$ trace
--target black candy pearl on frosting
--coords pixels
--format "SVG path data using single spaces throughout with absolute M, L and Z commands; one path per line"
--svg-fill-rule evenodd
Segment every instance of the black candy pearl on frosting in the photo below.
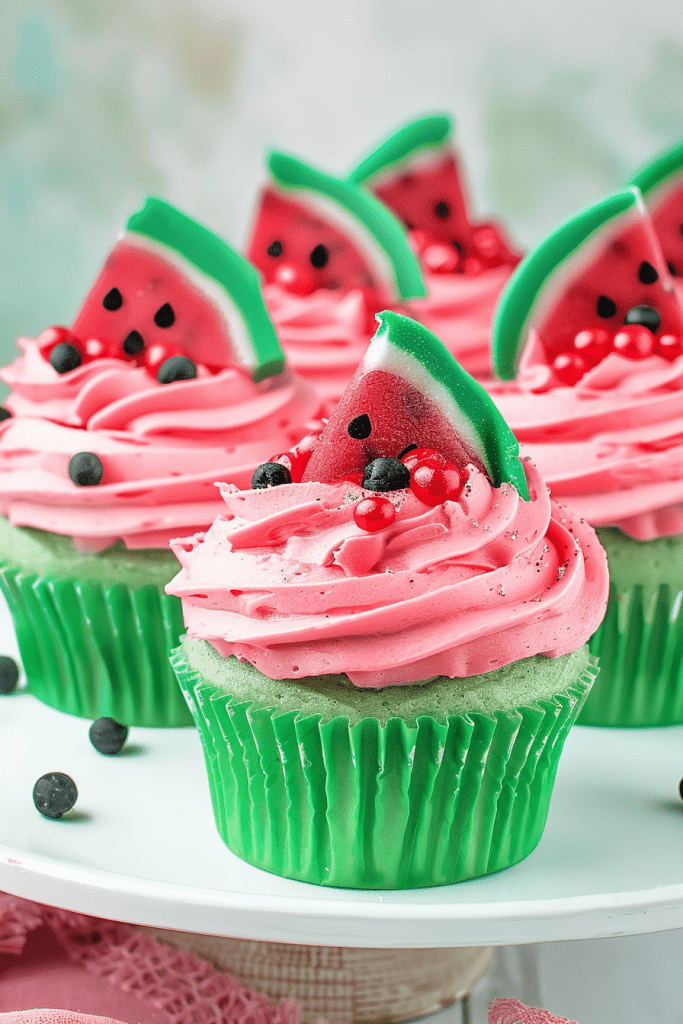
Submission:
M 0 406 L 0 422 L 1 422 L 8 418 L 11 418 L 11 413 L 6 407 Z
M 92 744 L 100 753 L 111 756 L 119 753 L 125 744 L 128 734 L 128 727 L 119 723 L 115 719 L 108 717 L 102 717 L 93 722 L 89 731 L 89 737 Z
M 406 466 L 397 459 L 381 457 L 374 460 L 366 466 L 362 482 L 363 489 L 383 492 L 404 489 L 410 485 L 410 472 Z
M 76 454 L 70 459 L 69 466 L 69 476 L 73 483 L 79 486 L 95 486 L 100 483 L 103 475 L 103 465 L 97 454 L 90 452 L 81 452 Z
M 33 798 L 34 804 L 39 812 L 48 818 L 57 819 L 72 808 L 76 802 L 78 794 L 76 785 L 68 775 L 60 772 L 52 772 L 41 776 L 35 784 L 33 791 Z
M 257 467 L 252 477 L 251 485 L 252 489 L 263 489 L 292 483 L 291 473 L 287 467 L 278 463 L 268 462 L 262 464 Z
M 197 373 L 196 366 L 190 359 L 184 356 L 174 356 L 165 360 L 161 365 L 156 376 L 160 384 L 165 384 L 183 380 L 188 380 L 196 378 Z
M 3 655 L 0 658 L 0 694 L 5 695 L 12 693 L 15 689 L 19 678 L 19 668 L 15 660 L 9 656 Z
M 124 352 L 128 355 L 136 355 L 140 353 L 144 347 L 144 340 L 141 334 L 136 330 L 131 330 L 124 340 L 122 345 Z
M 659 328 L 661 321 L 660 315 L 654 308 L 646 305 L 640 305 L 633 308 L 626 313 L 624 320 L 624 324 L 637 324 L 645 327 L 654 334 Z
M 55 370 L 61 374 L 68 372 L 80 366 L 82 359 L 81 355 L 76 347 L 66 342 L 62 342 L 54 346 L 50 353 L 49 358 L 50 363 Z

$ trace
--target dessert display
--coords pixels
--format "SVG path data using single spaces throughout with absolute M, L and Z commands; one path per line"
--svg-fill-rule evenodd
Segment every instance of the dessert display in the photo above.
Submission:
M 324 173 L 284 153 L 272 152 L 268 158 L 269 181 L 262 191 L 247 247 L 248 257 L 260 271 L 265 281 L 263 293 L 291 367 L 315 386 L 319 394 L 332 405 L 339 399 L 365 352 L 374 328 L 374 314 L 379 310 L 425 294 L 419 264 L 397 219 L 378 200 L 354 184 Z
M 683 410 L 683 307 L 638 188 L 626 188 L 583 211 L 558 228 L 520 263 L 502 298 L 493 327 L 493 360 L 497 373 L 508 382 L 492 386 L 490 392 L 526 452 L 532 455 L 553 496 L 595 527 L 608 555 L 612 587 L 607 615 L 589 645 L 600 660 L 600 676 L 578 720 L 586 725 L 651 726 L 683 723 L 683 675 L 680 652 L 683 635 L 680 600 L 683 565 L 683 485 L 681 429 Z
M 284 357 L 261 295 L 257 272 L 222 240 L 162 200 L 151 198 L 130 219 L 70 328 L 50 327 L 36 339 L 19 339 L 22 355 L 0 373 L 11 389 L 0 431 L 0 580 L 14 619 L 23 664 L 32 693 L 51 706 L 89 719 L 109 716 L 126 725 L 191 725 L 191 718 L 166 658 L 183 628 L 179 601 L 163 592 L 178 566 L 167 542 L 179 532 L 206 528 L 224 505 L 214 485 L 217 478 L 247 486 L 256 467 L 275 452 L 288 448 L 307 432 L 320 404 L 312 389 L 284 367 Z
M 519 458 L 517 441 L 487 395 L 425 327 L 397 313 L 382 312 L 377 333 L 351 383 L 320 436 L 290 467 L 275 462 L 272 473 L 257 473 L 252 491 L 221 484 L 224 510 L 207 532 L 172 542 L 182 568 L 167 590 L 182 599 L 187 635 L 171 658 L 202 737 L 217 828 L 234 854 L 273 873 L 325 885 L 365 888 L 406 888 L 450 883 L 499 870 L 525 858 L 541 838 L 561 748 L 598 671 L 585 645 L 604 615 L 608 586 L 606 559 L 591 527 L 551 500 L 534 464 Z
M 494 309 L 501 290 L 521 255 L 510 242 L 499 223 L 473 220 L 460 160 L 452 142 L 451 119 L 443 114 L 418 118 L 400 128 L 386 139 L 351 171 L 350 180 L 369 189 L 390 208 L 408 229 L 411 243 L 421 258 L 428 296 L 408 304 L 409 313 L 435 333 L 464 367 L 476 377 L 490 376 L 490 327 Z

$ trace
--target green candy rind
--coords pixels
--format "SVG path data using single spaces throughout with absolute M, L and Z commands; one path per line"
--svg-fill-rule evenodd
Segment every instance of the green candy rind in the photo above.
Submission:
M 533 324 L 534 315 L 544 296 L 550 288 L 559 268 L 588 242 L 597 231 L 638 207 L 642 202 L 639 189 L 631 187 L 619 191 L 582 211 L 562 224 L 523 259 L 511 276 L 500 298 L 492 326 L 492 360 L 495 373 L 502 379 L 514 379 L 529 329 Z
M 638 171 L 627 184 L 639 188 L 646 203 L 651 193 L 657 190 L 670 179 L 683 174 L 683 143 L 682 141 L 657 157 Z
M 380 270 L 382 262 L 388 265 L 390 277 L 386 282 L 398 299 L 425 297 L 426 291 L 418 259 L 409 247 L 405 230 L 395 216 L 368 192 L 347 181 L 333 177 L 287 154 L 273 151 L 268 156 L 268 168 L 274 180 L 280 188 L 296 197 L 297 193 L 321 196 L 338 207 L 347 220 L 351 221 L 364 250 L 377 252 L 376 269 Z
M 400 367 L 396 372 L 437 404 L 457 432 L 476 452 L 495 487 L 509 481 L 524 500 L 529 500 L 527 481 L 519 455 L 519 444 L 489 395 L 458 363 L 434 334 L 414 320 L 391 311 L 384 311 L 376 316 L 380 324 L 361 365 L 365 370 L 382 368 L 387 359 L 386 344 L 400 355 Z
M 386 139 L 362 160 L 350 173 L 349 180 L 355 184 L 367 186 L 368 181 L 377 175 L 401 164 L 408 158 L 419 152 L 442 149 L 450 137 L 452 130 L 452 121 L 447 115 L 439 114 L 419 118 L 401 127 Z
M 143 207 L 128 219 L 126 231 L 150 240 L 164 247 L 195 271 L 191 277 L 196 281 L 197 273 L 209 279 L 210 300 L 219 297 L 233 343 L 244 364 L 255 381 L 281 373 L 285 364 L 285 358 L 262 297 L 259 275 L 252 265 L 218 236 L 169 204 L 157 197 L 148 197 Z

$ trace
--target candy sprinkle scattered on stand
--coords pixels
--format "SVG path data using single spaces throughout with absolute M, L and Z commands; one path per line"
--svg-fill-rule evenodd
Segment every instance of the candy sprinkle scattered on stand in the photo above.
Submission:
M 128 736 L 128 727 L 109 717 L 101 717 L 93 722 L 89 731 L 89 738 L 94 748 L 100 753 L 111 756 L 118 754 L 123 747 Z
M 12 657 L 4 655 L 0 655 L 0 694 L 7 695 L 13 692 L 16 688 L 19 677 L 19 668 L 16 662 Z
M 33 791 L 33 801 L 37 809 L 43 816 L 53 819 L 59 819 L 75 805 L 78 795 L 77 787 L 71 777 L 61 772 L 51 772 L 40 777 L 35 784 Z

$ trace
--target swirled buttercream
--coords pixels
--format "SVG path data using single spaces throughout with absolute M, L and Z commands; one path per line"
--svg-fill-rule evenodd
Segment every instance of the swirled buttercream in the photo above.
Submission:
M 533 458 L 555 499 L 567 504 L 594 526 L 617 526 L 634 539 L 643 540 L 683 533 L 683 355 L 670 363 L 658 355 L 632 361 L 613 352 L 572 387 L 554 386 L 548 366 L 531 358 L 523 362 L 517 382 L 492 385 L 488 390 L 523 447 Z
M 299 440 L 308 430 L 320 404 L 311 387 L 289 373 L 255 384 L 243 370 L 228 368 L 214 374 L 198 365 L 196 378 L 162 385 L 143 367 L 116 358 L 97 358 L 61 375 L 52 368 L 38 340 L 19 339 L 22 355 L 0 373 L 13 391 L 5 403 L 13 416 L 0 424 L 0 510 L 14 525 L 34 527 L 70 536 L 81 549 L 102 550 L 121 537 L 129 548 L 164 547 L 179 530 L 205 528 L 224 507 L 213 483 L 220 478 L 247 487 L 256 466 Z M 105 470 L 99 486 L 76 487 L 68 475 L 70 457 L 83 450 L 97 454 Z
M 234 654 L 274 680 L 344 672 L 356 686 L 374 688 L 422 681 L 440 675 L 452 677 L 478 674 L 538 653 L 554 657 L 577 650 L 590 636 L 604 616 L 608 584 L 605 555 L 591 527 L 552 502 L 535 466 L 524 462 L 532 500 L 524 502 L 509 483 L 494 489 L 484 474 L 470 465 L 460 499 L 428 508 L 409 490 L 390 493 L 398 514 L 393 524 L 379 533 L 365 533 L 354 523 L 354 506 L 367 493 L 348 484 L 294 484 L 258 491 L 239 491 L 228 485 L 220 486 L 227 510 L 206 532 L 171 544 L 183 568 L 166 589 L 182 599 L 188 635 L 209 641 L 224 658 Z

